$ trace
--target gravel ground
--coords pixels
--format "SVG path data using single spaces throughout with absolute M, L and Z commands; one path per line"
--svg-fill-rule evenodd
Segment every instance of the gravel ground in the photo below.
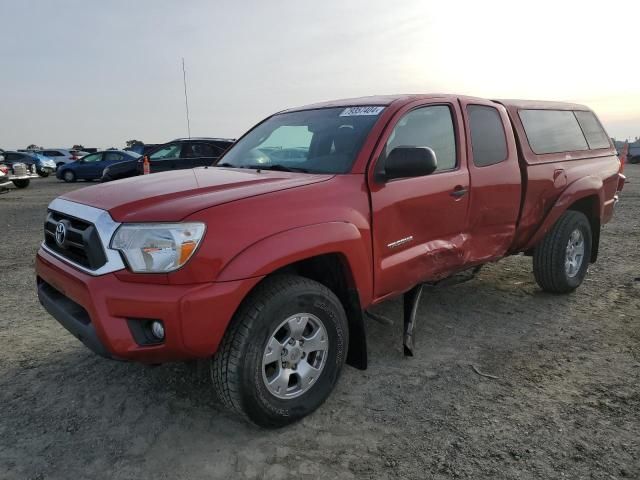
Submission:
M 423 295 L 417 330 L 417 357 L 402 357 L 400 303 L 396 301 L 380 306 L 378 312 L 399 320 L 392 326 L 369 324 L 370 366 L 364 373 L 347 366 L 333 395 L 318 411 L 293 427 L 267 432 L 239 421 L 219 408 L 206 373 L 179 363 L 152 368 L 103 360 L 90 352 L 43 311 L 35 295 L 33 266 L 47 203 L 61 193 L 84 185 L 62 185 L 52 178 L 35 181 L 27 190 L 11 190 L 0 198 L 0 479 L 138 478 L 171 479 L 252 478 L 436 478 L 542 478 L 640 478 L 640 165 L 626 168 L 630 178 L 613 222 L 604 229 L 599 262 L 591 267 L 585 284 L 573 294 L 560 297 L 542 293 L 534 282 L 529 258 L 517 256 L 486 267 L 474 281 Z M 479 376 L 470 365 L 497 378 Z

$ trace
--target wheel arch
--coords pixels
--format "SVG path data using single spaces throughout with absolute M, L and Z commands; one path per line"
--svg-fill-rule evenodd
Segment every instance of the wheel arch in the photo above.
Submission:
M 544 237 L 563 214 L 569 210 L 582 212 L 586 216 L 590 223 L 592 231 L 592 251 L 590 259 L 591 264 L 596 261 L 598 253 L 601 221 L 604 204 L 604 193 L 602 179 L 589 176 L 580 179 L 572 183 L 563 191 L 545 217 L 543 221 L 523 250 L 530 250 L 540 243 Z
M 357 368 L 365 369 L 367 365 L 367 353 L 363 306 L 369 301 L 372 290 L 371 260 L 367 257 L 366 242 L 355 225 L 344 222 L 331 222 L 298 228 L 273 235 L 254 244 L 237 255 L 225 266 L 218 276 L 217 281 L 228 281 L 259 276 L 269 277 L 280 274 L 294 274 L 317 281 L 331 290 L 340 300 L 347 315 L 349 326 L 349 339 L 347 363 Z

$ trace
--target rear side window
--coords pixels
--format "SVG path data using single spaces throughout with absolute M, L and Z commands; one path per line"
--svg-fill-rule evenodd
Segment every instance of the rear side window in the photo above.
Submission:
M 193 158 L 210 157 L 214 157 L 218 156 L 218 152 L 214 148 L 212 145 L 203 143 L 188 143 L 183 145 L 182 153 L 180 158 Z
M 611 145 L 608 136 L 593 113 L 589 111 L 574 111 L 575 115 L 584 133 L 590 149 L 609 148 Z
M 473 158 L 474 164 L 479 167 L 491 165 L 504 161 L 507 157 L 507 149 L 506 138 L 501 118 L 497 109 L 488 106 L 474 105 L 469 105 L 467 109 L 469 120 Z
M 530 146 L 534 153 L 543 154 L 585 150 L 589 149 L 584 135 L 573 112 L 562 110 L 520 110 L 519 114 Z

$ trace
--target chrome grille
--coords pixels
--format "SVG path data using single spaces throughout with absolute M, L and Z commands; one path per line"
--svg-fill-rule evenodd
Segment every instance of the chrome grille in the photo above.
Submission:
M 25 176 L 29 173 L 26 165 L 22 163 L 14 163 L 12 167 L 13 169 L 14 175 L 19 176 Z
M 91 270 L 96 270 L 105 265 L 107 259 L 96 228 L 92 223 L 53 210 L 49 210 L 44 227 L 45 237 L 44 241 L 46 246 L 53 251 L 72 262 Z M 56 237 L 56 230 L 59 224 L 63 224 L 65 233 L 61 242 Z

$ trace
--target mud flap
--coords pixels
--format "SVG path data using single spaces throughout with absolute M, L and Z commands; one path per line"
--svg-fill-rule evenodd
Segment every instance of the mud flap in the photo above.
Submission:
M 403 301 L 404 329 L 403 336 L 404 356 L 414 356 L 414 349 L 413 336 L 417 311 L 424 285 L 421 284 L 414 287 L 403 295 Z

